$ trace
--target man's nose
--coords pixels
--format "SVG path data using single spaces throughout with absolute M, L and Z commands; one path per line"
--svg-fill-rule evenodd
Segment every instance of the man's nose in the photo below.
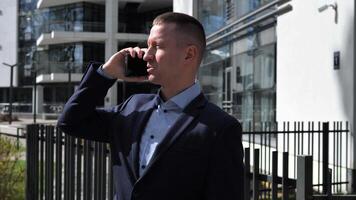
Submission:
M 151 61 L 152 59 L 153 61 L 154 56 L 152 50 L 152 48 L 148 48 L 143 57 L 143 60 L 147 62 Z

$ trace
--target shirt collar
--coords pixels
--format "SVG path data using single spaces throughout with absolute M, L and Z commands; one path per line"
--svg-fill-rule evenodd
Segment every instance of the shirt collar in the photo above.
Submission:
M 187 88 L 182 91 L 176 95 L 172 97 L 172 98 L 165 102 L 162 99 L 159 94 L 160 92 L 159 90 L 157 97 L 158 97 L 156 100 L 158 105 L 161 105 L 167 107 L 172 107 L 173 105 L 174 104 L 180 108 L 180 109 L 184 109 L 187 105 L 201 93 L 201 89 L 200 84 L 196 81 L 194 84 Z

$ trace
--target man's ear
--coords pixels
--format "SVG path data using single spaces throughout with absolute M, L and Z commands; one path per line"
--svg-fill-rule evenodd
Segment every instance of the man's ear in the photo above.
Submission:
M 186 60 L 193 59 L 197 59 L 196 58 L 198 55 L 198 48 L 194 45 L 189 45 L 186 49 L 185 61 Z

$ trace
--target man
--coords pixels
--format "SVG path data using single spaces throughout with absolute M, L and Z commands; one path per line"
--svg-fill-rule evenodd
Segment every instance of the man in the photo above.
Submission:
M 238 200 L 243 198 L 243 156 L 241 140 L 241 127 L 238 121 L 207 101 L 195 79 L 206 45 L 204 30 L 201 24 L 194 18 L 184 14 L 174 13 L 165 13 L 155 18 L 147 43 L 147 49 L 133 48 L 126 48 L 113 55 L 104 65 L 92 64 L 84 76 L 77 90 L 67 103 L 57 125 L 66 133 L 88 139 L 110 143 L 113 168 L 115 195 L 116 200 L 142 199 L 147 200 Z M 104 97 L 117 78 L 127 81 L 149 81 L 162 87 L 158 94 L 137 94 L 130 97 L 123 103 L 110 109 L 97 109 L 96 106 Z M 124 58 L 126 54 L 141 58 L 144 52 L 143 58 L 147 63 L 148 76 L 129 78 L 124 76 Z

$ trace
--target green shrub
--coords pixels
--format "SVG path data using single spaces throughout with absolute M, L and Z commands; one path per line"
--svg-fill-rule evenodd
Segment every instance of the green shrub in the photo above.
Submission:
M 25 160 L 20 160 L 23 150 L 22 146 L 21 148 L 17 149 L 16 141 L 0 135 L 0 200 L 11 200 L 24 199 L 24 189 L 25 185 L 24 181 L 25 173 Z

